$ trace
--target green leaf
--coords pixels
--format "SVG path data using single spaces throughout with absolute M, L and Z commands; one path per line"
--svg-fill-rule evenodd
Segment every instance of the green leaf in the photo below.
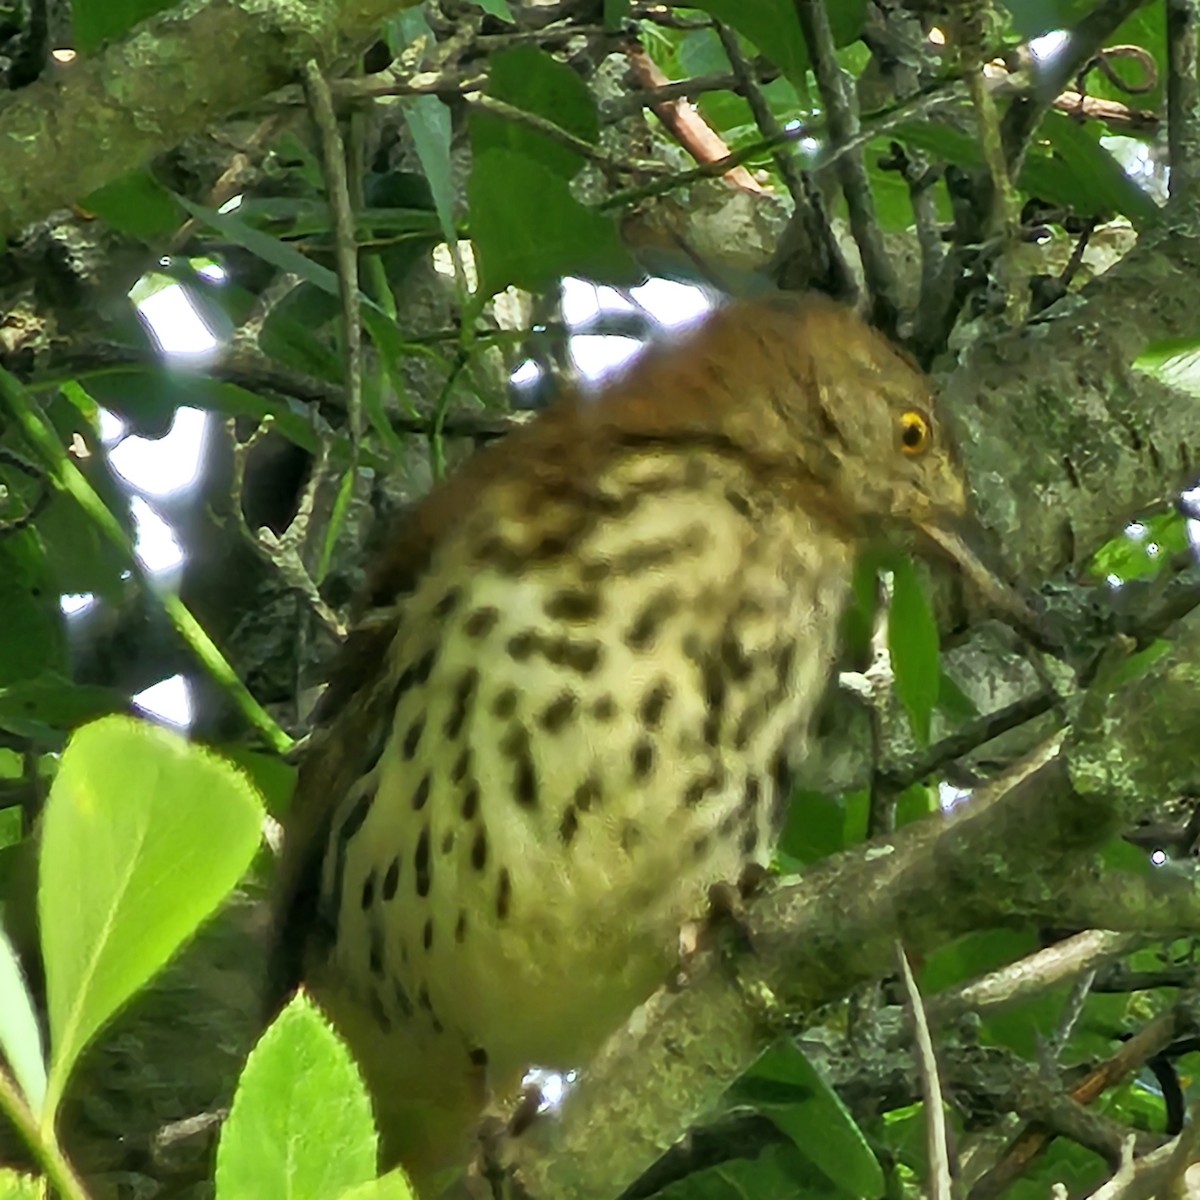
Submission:
M 917 573 L 908 559 L 897 559 L 893 565 L 893 587 L 888 624 L 888 641 L 897 695 L 908 714 L 915 736 L 923 746 L 929 743 L 931 715 L 938 698 L 940 681 L 939 636 L 933 613 Z
M 1114 212 L 1126 216 L 1136 228 L 1157 218 L 1159 208 L 1153 198 L 1131 178 L 1109 151 L 1100 143 L 1098 129 L 1089 127 L 1062 114 L 1052 112 L 1046 114 L 1040 126 L 1040 134 L 1046 137 L 1071 181 L 1073 206 L 1077 211 Z M 1039 157 L 1035 155 L 1027 164 L 1023 179 L 1032 188 L 1039 175 Z
M 607 282 L 635 282 L 642 275 L 621 243 L 613 220 L 580 204 L 570 193 L 567 182 L 535 161 L 509 151 L 492 150 L 474 159 L 468 186 L 471 220 L 471 236 L 479 268 L 479 296 L 491 296 L 511 285 L 533 292 L 540 291 L 570 273 Z
M 369 1098 L 355 1063 L 331 1026 L 302 992 L 283 1010 L 250 1054 L 219 1141 L 216 1169 L 216 1198 L 220 1200 L 325 1200 L 375 1179 L 377 1143 Z
M 884 1177 L 879 1162 L 847 1108 L 824 1078 L 793 1044 L 782 1043 L 766 1051 L 745 1078 L 733 1090 L 734 1096 L 746 1098 L 796 1144 L 797 1148 L 846 1195 L 853 1197 L 878 1197 L 884 1195 Z
M 311 452 L 317 450 L 317 440 L 313 430 L 311 415 L 302 405 L 260 395 L 235 384 L 212 378 L 201 373 L 148 362 L 146 366 L 134 366 L 107 371 L 104 375 L 84 380 L 86 391 L 101 405 L 141 426 L 154 423 L 161 416 L 168 428 L 177 407 L 193 407 L 227 416 L 247 416 L 260 420 L 270 417 L 278 431 L 295 444 Z
M 263 807 L 243 775 L 222 760 L 163 729 L 124 717 L 108 717 L 77 730 L 66 748 L 44 812 L 37 904 L 46 974 L 52 1052 L 47 1112 L 54 1112 L 77 1057 L 98 1030 L 163 965 L 217 907 L 249 866 L 260 840 Z
M 604 0 L 604 6 L 603 10 L 605 28 L 611 31 L 619 29 L 621 25 L 630 16 L 632 0 Z
M 447 106 L 436 96 L 415 96 L 405 103 L 404 114 L 420 162 L 430 187 L 436 212 L 447 244 L 453 247 L 457 245 L 458 237 L 454 216 L 455 196 L 451 159 L 451 118 Z
M 415 1200 L 416 1194 L 402 1170 L 396 1169 L 379 1178 L 351 1188 L 342 1194 L 339 1200 Z
M 486 13 L 510 23 L 514 23 L 514 18 L 506 0 L 471 0 Z
M 95 718 L 127 709 L 129 700 L 116 690 L 97 686 L 76 684 L 64 676 L 54 672 L 45 672 L 34 678 L 0 688 L 0 727 L 19 733 L 33 723 L 65 732 Z
M 71 20 L 76 48 L 85 55 L 97 49 L 104 43 L 119 37 L 140 22 L 172 6 L 175 0 L 71 0 Z
M 46 1200 L 48 1193 L 45 1181 L 37 1177 L 23 1174 L 7 1168 L 0 1168 L 0 1200 Z
M 712 1167 L 695 1172 L 655 1193 L 654 1200 L 801 1200 L 821 1200 L 838 1195 L 837 1191 L 800 1151 L 789 1143 L 770 1146 L 754 1159 L 732 1158 Z
M 66 643 L 62 617 L 58 607 L 58 593 L 51 576 L 44 551 L 32 528 L 0 540 L 0 660 L 0 685 L 6 685 L 34 677 L 47 669 L 66 669 Z
M 183 213 L 169 192 L 146 171 L 138 171 L 123 176 L 84 197 L 80 202 L 81 207 L 99 217 L 114 230 L 147 242 L 152 242 L 173 233 L 183 221 Z
M 844 804 L 822 793 L 802 791 L 792 797 L 788 812 L 788 820 L 780 841 L 780 849 L 804 865 L 827 857 L 846 848 L 846 814 Z
M 521 110 L 539 116 L 588 142 L 596 143 L 600 131 L 595 102 L 586 83 L 570 68 L 534 46 L 521 46 L 493 56 L 489 63 L 488 94 Z M 470 133 L 473 153 L 477 155 L 496 149 L 523 154 L 566 179 L 572 178 L 584 164 L 584 157 L 560 143 L 531 128 L 480 110 L 471 110 Z
M 24 1097 L 35 1116 L 40 1114 L 45 1099 L 47 1078 L 40 1032 L 35 1011 L 16 952 L 4 930 L 0 926 L 0 1048 Z
M 796 14 L 793 0 L 694 0 L 694 5 L 734 29 L 749 41 L 764 55 L 776 63 L 796 86 L 803 88 L 809 63 L 809 54 Z M 866 0 L 838 0 L 827 5 L 835 46 L 842 47 L 856 40 L 862 28 Z

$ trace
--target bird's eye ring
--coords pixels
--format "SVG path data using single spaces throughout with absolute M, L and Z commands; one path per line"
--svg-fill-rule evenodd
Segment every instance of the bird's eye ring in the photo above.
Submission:
M 916 457 L 926 453 L 932 442 L 932 428 L 929 420 L 921 411 L 909 410 L 902 414 L 899 421 L 899 438 L 901 451 L 907 456 Z

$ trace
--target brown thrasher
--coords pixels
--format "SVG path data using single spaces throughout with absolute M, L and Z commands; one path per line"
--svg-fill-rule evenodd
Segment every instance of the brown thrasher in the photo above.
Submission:
M 940 538 L 965 509 L 964 481 L 922 373 L 882 336 L 828 300 L 777 298 L 729 305 L 684 339 L 647 353 L 624 378 L 597 396 L 572 394 L 472 460 L 408 514 L 388 548 L 324 701 L 301 781 L 282 868 L 282 960 L 291 983 L 302 977 L 351 1044 L 375 1097 L 386 1148 L 425 1184 L 440 1167 L 464 1163 L 487 1086 L 510 1086 L 527 1067 L 577 1068 L 670 973 L 682 925 L 703 913 L 709 887 L 769 861 L 789 799 L 789 775 L 831 672 L 857 550 L 891 525 L 925 527 Z

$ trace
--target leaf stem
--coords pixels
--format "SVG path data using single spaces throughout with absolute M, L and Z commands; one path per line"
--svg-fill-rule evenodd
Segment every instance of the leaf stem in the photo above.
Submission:
M 7 1116 L 36 1158 L 51 1186 L 62 1200 L 90 1200 L 86 1189 L 63 1154 L 52 1129 L 40 1129 L 34 1116 L 10 1075 L 0 1067 L 0 1112 Z

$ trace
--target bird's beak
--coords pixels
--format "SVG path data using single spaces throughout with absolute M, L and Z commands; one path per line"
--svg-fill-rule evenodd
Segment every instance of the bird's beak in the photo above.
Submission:
M 919 528 L 942 552 L 958 566 L 969 583 L 985 604 L 1035 646 L 1052 654 L 1061 655 L 1063 647 L 1061 639 L 1055 635 L 1044 615 L 1026 595 L 1007 581 L 994 563 L 996 556 L 986 549 L 986 539 L 982 527 L 968 517 L 938 518 L 919 522 Z

